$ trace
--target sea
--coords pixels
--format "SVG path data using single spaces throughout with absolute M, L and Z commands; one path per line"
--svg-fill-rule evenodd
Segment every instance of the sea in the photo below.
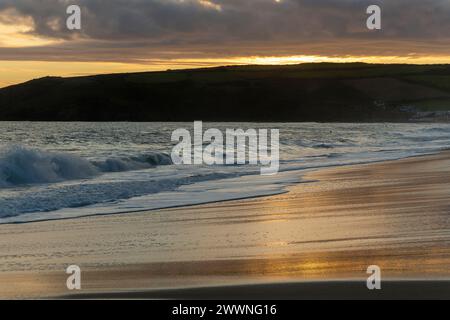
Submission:
M 400 124 L 384 123 L 203 123 L 203 129 L 216 128 L 224 132 L 228 129 L 279 129 L 280 170 L 278 174 L 266 176 L 260 174 L 260 167 L 248 164 L 240 165 L 173 165 L 170 155 L 175 144 L 171 139 L 174 130 L 184 128 L 192 132 L 194 123 L 178 123 L 32 122 L 0 122 L 0 224 L 11 223 L 28 223 L 46 220 L 65 219 L 96 215 L 119 214 L 278 194 L 286 192 L 288 186 L 300 183 L 313 183 L 302 178 L 306 172 L 328 167 L 377 162 L 435 153 L 450 148 L 450 124 L 404 123 Z

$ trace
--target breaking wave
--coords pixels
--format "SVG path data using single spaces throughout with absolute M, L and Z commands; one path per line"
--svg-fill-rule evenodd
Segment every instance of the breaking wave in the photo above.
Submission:
M 4 188 L 27 184 L 48 183 L 54 183 L 69 180 L 87 179 L 92 178 L 107 172 L 117 172 L 139 170 L 146 169 L 162 165 L 168 165 L 172 164 L 170 156 L 163 153 L 149 153 L 138 156 L 125 158 L 111 158 L 100 161 L 93 161 L 71 154 L 51 152 L 28 148 L 21 146 L 11 146 L 0 150 L 0 187 Z

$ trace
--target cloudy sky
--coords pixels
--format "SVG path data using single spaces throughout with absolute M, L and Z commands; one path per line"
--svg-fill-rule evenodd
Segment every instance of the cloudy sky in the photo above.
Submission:
M 274 64 L 326 61 L 348 61 L 416 63 L 450 63 L 450 0 L 93 0 L 0 0 L 0 87 L 47 75 L 67 76 L 98 73 L 171 69 L 190 67 L 253 63 Z M 72 4 L 78 4 L 82 10 L 82 30 L 74 32 L 66 28 L 66 8 Z M 382 30 L 371 31 L 366 28 L 367 6 L 378 4 L 382 10 Z

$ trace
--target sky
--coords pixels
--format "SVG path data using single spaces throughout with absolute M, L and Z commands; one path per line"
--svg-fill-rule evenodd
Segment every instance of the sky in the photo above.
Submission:
M 450 63 L 450 0 L 0 0 L 0 88 L 9 85 L 45 76 L 71 76 L 104 73 L 147 71 L 239 64 L 284 64 L 308 62 L 344 62 L 359 61 L 375 63 Z M 367 7 L 374 4 L 382 9 L 382 30 L 370 30 L 366 27 Z M 67 7 L 73 3 L 81 7 L 81 30 L 70 30 L 66 27 Z

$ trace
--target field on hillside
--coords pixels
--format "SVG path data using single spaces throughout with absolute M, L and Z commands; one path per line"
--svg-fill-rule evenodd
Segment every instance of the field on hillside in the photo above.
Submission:
M 342 64 L 322 63 L 281 66 L 236 66 L 201 69 L 104 75 L 68 78 L 48 77 L 5 88 L 0 90 L 0 120 L 51 120 L 74 121 L 191 121 L 200 119 L 207 121 L 398 121 L 408 121 L 415 111 L 450 110 L 450 65 L 377 65 L 358 63 Z

